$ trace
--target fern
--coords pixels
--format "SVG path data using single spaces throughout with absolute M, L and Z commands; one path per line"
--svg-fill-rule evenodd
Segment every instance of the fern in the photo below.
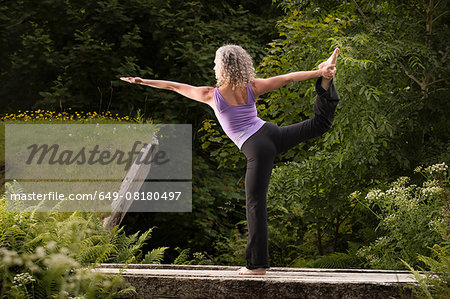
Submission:
M 111 255 L 116 252 L 116 251 L 115 247 L 111 244 L 105 243 L 107 244 L 101 243 L 96 245 L 88 247 L 87 246 L 87 250 L 85 250 L 79 255 L 78 259 L 82 264 L 95 263 L 102 263 L 108 261 Z
M 186 264 L 188 260 L 189 256 L 190 249 L 188 248 L 181 250 L 181 249 L 177 247 L 176 249 L 179 253 L 179 254 L 175 260 L 174 260 L 173 264 Z
M 430 268 L 430 271 L 424 271 L 424 269 L 419 269 L 423 272 L 420 272 L 403 260 L 402 261 L 412 273 L 417 282 L 417 286 L 413 288 L 414 291 L 418 297 L 425 298 L 450 298 L 450 244 L 448 241 L 443 245 L 434 245 L 432 249 L 433 257 L 419 255 L 417 258 Z
M 148 252 L 145 256 L 142 262 L 142 264 L 154 264 L 161 263 L 162 259 L 163 261 L 165 250 L 169 249 L 167 248 L 169 247 L 160 247 L 158 248 Z
M 406 262 L 402 260 L 402 261 L 412 273 L 413 274 L 415 279 L 418 284 L 418 286 L 414 289 L 416 293 L 421 293 L 421 298 L 424 298 L 433 299 L 433 297 L 430 290 L 430 287 L 427 282 L 425 277 L 423 277 L 419 271 L 415 269 Z
M 121 296 L 133 292 L 134 288 L 124 286 L 121 276 L 105 276 L 85 268 L 87 265 L 108 262 L 128 263 L 133 261 L 142 262 L 142 248 L 151 237 L 152 228 L 142 233 L 138 232 L 130 236 L 126 236 L 123 228 L 115 227 L 110 231 L 105 230 L 99 217 L 96 213 L 79 212 L 70 213 L 58 212 L 58 208 L 48 213 L 36 213 L 36 208 L 25 209 L 21 204 L 15 205 L 6 200 L 6 195 L 2 194 L 0 198 L 0 263 L 1 297 L 26 298 L 30 294 L 36 298 L 46 298 L 60 296 L 62 291 L 68 291 L 71 298 L 80 295 L 91 298 Z M 168 247 L 161 247 L 148 252 L 143 261 L 147 263 L 161 262 L 165 251 Z M 31 273 L 33 279 L 24 287 L 14 287 L 14 276 L 26 272 Z M 5 188 L 11 192 L 18 190 L 20 186 L 7 183 Z M 105 280 L 110 283 L 104 284 Z
M 117 263 L 124 262 L 128 263 L 134 260 L 140 260 L 142 257 L 142 253 L 141 248 L 146 244 L 147 240 L 151 237 L 151 233 L 154 228 L 151 228 L 139 236 L 139 231 L 132 235 L 127 237 L 123 231 L 123 228 L 119 228 L 116 232 L 112 232 L 111 242 L 115 247 L 117 253 L 112 255 L 109 262 L 115 262 Z
M 136 242 L 139 231 L 134 234 L 128 237 L 123 232 L 121 233 L 122 237 L 118 239 L 119 243 L 118 244 L 114 244 L 116 247 L 117 251 L 117 255 L 113 258 L 112 258 L 111 262 L 128 262 L 132 259 L 134 250 L 129 247 L 135 242 Z

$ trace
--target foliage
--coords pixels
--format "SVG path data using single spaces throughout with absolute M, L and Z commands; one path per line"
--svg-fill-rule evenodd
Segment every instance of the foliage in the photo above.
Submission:
M 334 268 L 339 269 L 360 268 L 361 262 L 355 255 L 344 253 L 337 252 L 329 255 L 321 257 L 315 260 L 311 265 L 315 268 L 325 268 L 332 269 Z
M 213 245 L 216 253 L 213 258 L 214 264 L 223 265 L 245 265 L 245 254 L 247 239 L 248 234 L 247 233 L 246 220 L 242 220 L 237 222 L 235 226 L 227 232 L 221 233 L 214 241 Z
M 380 221 L 377 229 L 380 235 L 373 243 L 360 249 L 359 254 L 373 268 L 392 268 L 397 269 L 404 268 L 404 262 L 413 267 L 419 266 L 424 267 L 424 259 L 416 256 L 428 256 L 432 253 L 430 247 L 434 245 L 442 246 L 450 235 L 450 212 L 449 205 L 450 183 L 447 164 L 443 163 L 432 165 L 424 170 L 420 168 L 416 169 L 427 176 L 421 187 L 409 183 L 410 179 L 403 176 L 391 184 L 387 190 L 373 189 L 369 191 L 361 203 L 373 212 Z M 430 263 L 429 259 L 426 264 Z
M 178 247 L 174 249 L 180 254 L 174 259 L 173 264 L 184 265 L 200 265 L 211 264 L 211 260 L 207 258 L 207 254 L 204 252 L 193 252 L 191 256 L 190 251 L 192 250 L 188 249 L 190 248 L 182 249 Z
M 245 167 L 245 157 L 236 146 L 226 135 L 220 127 L 218 123 L 214 121 L 210 120 L 204 120 L 202 126 L 198 130 L 202 144 L 201 145 L 202 149 L 209 151 L 210 155 L 218 164 L 218 168 L 224 168 L 224 172 L 225 171 L 230 168 L 236 168 L 241 169 Z
M 235 223 L 245 218 L 245 197 L 240 174 L 234 170 L 217 172 L 217 167 L 206 157 L 194 153 L 192 162 L 193 174 L 192 188 L 193 194 L 191 213 L 128 213 L 124 218 L 122 223 L 126 226 L 126 233 L 134 232 L 134 227 L 150 227 L 157 225 L 159 229 L 153 233 L 153 246 L 167 246 L 173 249 L 177 247 L 188 249 L 193 253 L 198 252 L 202 253 L 206 251 L 207 260 L 212 256 L 220 255 L 219 247 L 214 245 L 233 228 Z M 181 254 L 175 250 L 167 250 L 165 262 L 172 262 Z
M 147 242 L 150 239 L 153 228 L 151 228 L 141 234 L 139 231 L 127 237 L 124 231 L 124 227 L 122 227 L 116 231 L 112 230 L 113 237 L 111 242 L 114 247 L 114 253 L 108 258 L 107 262 L 116 263 L 144 263 L 148 264 L 159 263 L 162 261 L 165 251 L 169 247 L 160 247 L 147 252 L 144 257 L 141 249 Z
M 127 287 L 122 277 L 118 275 L 105 275 L 99 272 L 94 271 L 94 267 L 83 267 L 71 256 L 66 248 L 57 249 L 56 242 L 52 241 L 44 247 L 40 246 L 36 247 L 34 251 L 19 253 L 14 250 L 10 250 L 5 247 L 0 248 L 0 277 L 2 281 L 1 292 L 2 297 L 15 298 L 68 298 L 71 296 L 78 296 L 88 298 L 113 298 L 133 293 L 135 287 Z
M 125 287 L 124 280 L 119 276 L 105 276 L 99 272 L 93 271 L 98 264 L 107 262 L 124 263 L 134 262 L 159 263 L 166 248 L 157 248 L 143 256 L 142 248 L 151 236 L 152 228 L 142 234 L 137 233 L 129 237 L 125 235 L 122 228 L 115 228 L 110 232 L 104 230 L 100 219 L 95 213 L 63 213 L 59 212 L 37 213 L 31 210 L 26 212 L 19 206 L 10 206 L 4 194 L 0 202 L 0 277 L 3 283 L 1 291 L 2 295 L 10 296 L 15 298 L 32 297 L 49 297 L 54 295 L 61 299 L 70 296 L 104 297 L 119 296 L 134 289 Z M 20 188 L 17 184 L 7 183 L 6 188 L 11 192 L 20 192 Z
M 440 50 L 447 48 L 440 36 L 446 36 L 448 29 L 442 18 L 436 18 L 433 32 L 430 37 L 419 14 L 429 14 L 426 5 L 417 5 L 410 2 L 385 1 L 378 4 L 372 1 L 359 1 L 359 6 L 354 2 L 347 1 L 328 5 L 320 1 L 277 1 L 286 10 L 286 16 L 278 25 L 280 38 L 274 41 L 260 66 L 260 70 L 266 77 L 291 71 L 312 69 L 328 56 L 334 47 L 340 47 L 341 51 L 337 66 L 338 72 L 335 82 L 341 99 L 332 130 L 317 142 L 320 146 L 318 150 L 334 153 L 333 158 L 338 162 L 337 166 L 343 167 L 357 179 L 390 177 L 396 169 L 411 169 L 423 160 L 432 159 L 437 162 L 438 155 L 449 148 L 447 124 L 443 111 L 449 111 L 448 101 L 444 100 L 446 87 L 444 83 L 449 74 L 445 64 L 448 55 Z M 290 124 L 311 116 L 314 98 L 313 81 L 291 85 L 271 93 L 260 107 L 260 114 L 281 125 Z M 283 157 L 298 161 L 315 154 L 306 152 L 311 143 L 305 143 Z M 423 90 L 409 75 L 419 76 L 421 69 L 431 77 L 427 91 Z M 433 9 L 436 16 L 449 8 L 442 4 Z
M 447 239 L 442 246 L 435 244 L 432 248 L 432 257 L 420 255 L 417 257 L 431 270 L 427 271 L 421 268 L 421 272 L 415 269 L 405 262 L 404 263 L 413 274 L 418 284 L 413 290 L 418 297 L 423 298 L 438 298 L 440 299 L 449 298 L 450 294 L 450 244 Z
M 64 111 L 68 108 L 100 112 L 107 111 L 133 116 L 139 108 L 146 117 L 166 122 L 189 122 L 197 124 L 203 119 L 207 108 L 193 101 L 188 101 L 173 93 L 136 86 L 131 87 L 119 80 L 120 76 L 136 76 L 167 79 L 198 85 L 214 84 L 213 62 L 216 49 L 224 43 L 231 42 L 245 45 L 257 60 L 264 55 L 263 45 L 270 40 L 273 34 L 274 17 L 278 14 L 269 0 L 255 4 L 253 0 L 241 1 L 219 1 L 212 6 L 207 0 L 183 1 L 178 0 L 164 1 L 133 0 L 129 1 L 42 1 L 39 5 L 29 0 L 14 1 L 6 0 L 0 4 L 0 16 L 2 20 L 0 27 L 1 56 L 5 58 L 0 63 L 0 78 L 4 83 L 0 89 L 1 110 L 8 112 L 35 108 Z
M 128 116 L 119 116 L 119 114 L 114 114 L 109 111 L 103 112 L 99 114 L 97 112 L 73 111 L 68 107 L 67 111 L 59 112 L 54 111 L 37 109 L 38 110 L 31 110 L 19 111 L 16 113 L 7 113 L 0 118 L 3 123 L 12 122 L 19 122 L 19 121 L 36 123 L 40 121 L 48 124 L 62 122 L 66 123 L 68 122 L 75 121 L 85 123 L 91 123 L 94 121 L 99 121 L 128 122 L 132 121 L 134 122 L 138 121 L 138 118 L 131 118 Z
M 342 190 L 340 184 L 351 183 L 346 181 L 344 174 L 331 171 L 334 167 L 332 158 L 328 155 L 322 158 L 331 161 L 324 170 L 322 163 L 312 159 L 299 162 L 288 162 L 273 170 L 268 193 L 268 206 L 271 258 L 275 265 L 298 265 L 302 258 L 321 258 L 330 254 L 335 257 L 334 252 L 348 251 L 349 259 L 358 260 L 354 242 L 363 243 L 371 241 L 375 234 L 369 232 L 375 218 L 359 206 L 354 197 L 347 197 L 345 202 L 337 196 Z M 329 185 L 332 181 L 336 185 Z M 352 262 L 353 265 L 361 263 Z

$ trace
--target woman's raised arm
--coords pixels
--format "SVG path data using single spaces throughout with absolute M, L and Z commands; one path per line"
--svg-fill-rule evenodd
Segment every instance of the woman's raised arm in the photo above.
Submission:
M 197 87 L 182 83 L 170 81 L 160 80 L 153 80 L 143 79 L 139 77 L 121 77 L 120 79 L 127 82 L 137 84 L 144 85 L 156 88 L 169 90 L 174 91 L 184 96 L 197 101 L 205 103 L 210 104 L 213 99 L 213 95 L 214 87 Z
M 331 80 L 336 73 L 336 62 L 340 51 L 339 48 L 336 48 L 331 56 L 324 62 L 319 65 L 319 70 L 313 71 L 303 71 L 291 73 L 286 74 L 265 79 L 255 79 L 253 86 L 254 92 L 256 97 L 268 92 L 282 87 L 292 82 L 298 81 L 302 81 L 314 78 L 322 77 L 326 80 L 322 80 L 323 84 L 322 84 L 325 89 L 329 87 Z
M 334 75 L 333 73 L 334 65 L 330 65 L 325 68 L 313 71 L 303 71 L 295 72 L 273 77 L 265 79 L 255 79 L 253 84 L 255 96 L 257 97 L 270 91 L 275 90 L 284 86 L 291 82 L 302 81 L 320 77 L 330 78 Z

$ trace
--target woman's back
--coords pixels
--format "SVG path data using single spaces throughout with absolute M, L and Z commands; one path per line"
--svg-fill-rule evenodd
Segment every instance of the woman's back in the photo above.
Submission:
M 219 122 L 225 132 L 240 149 L 247 138 L 248 138 L 266 123 L 257 116 L 257 110 L 255 104 L 256 100 L 251 83 L 247 83 L 244 93 L 240 90 L 235 90 L 224 88 L 214 88 L 214 98 L 215 112 Z
M 247 88 L 243 87 L 244 88 L 232 90 L 232 88 L 227 86 L 228 87 L 222 87 L 218 88 L 219 91 L 225 101 L 231 106 L 233 106 L 247 104 L 248 100 L 248 95 Z

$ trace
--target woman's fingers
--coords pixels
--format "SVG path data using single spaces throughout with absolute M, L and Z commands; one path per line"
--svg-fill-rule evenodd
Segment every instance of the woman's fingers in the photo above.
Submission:
M 328 79 L 332 78 L 334 76 L 335 72 L 336 68 L 335 70 L 335 65 L 330 65 L 326 66 L 326 67 L 324 71 L 324 77 L 326 77 Z
M 135 83 L 135 79 L 132 77 L 120 77 L 121 80 L 131 83 Z
M 337 71 L 338 70 L 334 67 L 330 68 L 327 68 L 323 74 L 323 77 L 327 79 L 331 79 L 334 78 L 335 75 Z

